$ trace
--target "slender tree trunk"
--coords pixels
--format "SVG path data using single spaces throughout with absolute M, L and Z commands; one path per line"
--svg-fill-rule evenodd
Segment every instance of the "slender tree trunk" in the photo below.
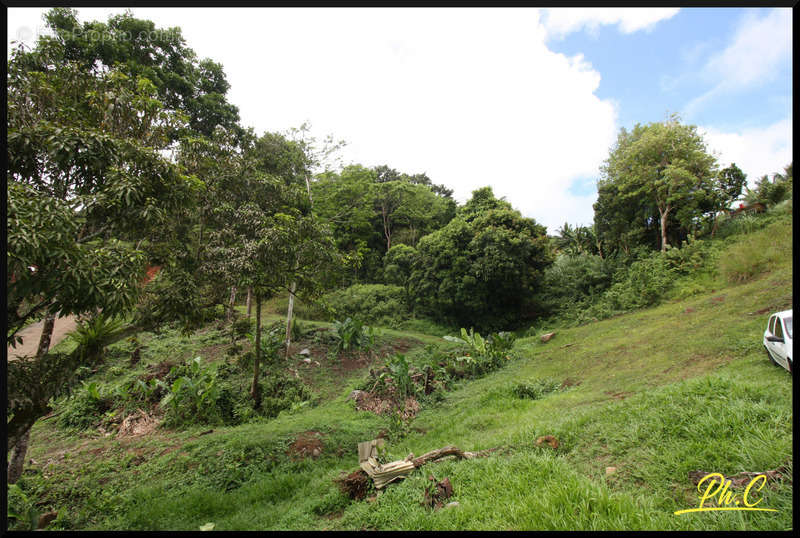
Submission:
M 286 334 L 285 338 L 286 342 L 286 347 L 285 354 L 288 358 L 291 342 L 291 331 L 293 315 L 294 298 L 297 287 L 296 279 L 291 283 L 289 296 L 287 313 Z M 309 176 L 306 174 L 305 179 L 307 187 L 307 191 L 309 198 L 310 206 L 313 207 L 313 200 L 311 192 Z M 299 259 L 296 257 L 294 270 L 297 271 L 299 267 Z
M 291 341 L 291 333 L 293 314 L 293 310 L 294 300 L 296 289 L 296 281 L 293 281 L 290 286 L 290 291 L 289 298 L 287 315 L 286 336 L 286 355 L 288 358 Z
M 8 484 L 16 483 L 22 474 L 29 441 L 30 431 L 35 419 L 30 424 L 23 433 L 14 439 L 14 450 L 8 464 L 7 473 Z M 48 352 L 54 328 L 55 318 L 55 314 L 47 314 L 45 318 L 38 348 L 36 356 L 36 360 L 41 360 L 44 355 Z
M 256 293 L 256 323 L 255 346 L 254 375 L 251 390 L 251 395 L 253 399 L 253 405 L 254 409 L 258 409 L 261 404 L 261 397 L 259 383 L 258 383 L 260 371 L 261 351 L 261 297 L 260 293 Z
M 236 294 L 237 289 L 236 286 L 232 286 L 231 291 L 228 311 L 227 314 L 227 320 L 229 323 L 232 319 L 234 310 Z
M 247 300 L 246 298 L 247 313 L 248 321 L 251 317 L 252 309 L 252 287 L 248 287 L 247 290 Z
M 667 209 L 663 212 L 660 210 L 661 241 L 661 252 L 666 251 L 668 245 L 667 238 L 667 219 L 669 212 L 671 208 L 667 206 Z
M 384 227 L 384 231 L 387 242 L 387 253 L 391 248 L 391 231 L 386 210 L 385 208 L 382 208 L 382 214 Z
M 36 355 L 37 359 L 41 359 L 49 350 L 52 335 L 54 328 L 55 318 L 55 314 L 47 314 L 45 318 L 39 344 Z
M 10 459 L 8 464 L 7 475 L 7 480 L 8 484 L 14 484 L 18 481 L 22 474 L 30 435 L 30 428 L 28 428 L 22 436 L 16 442 Z

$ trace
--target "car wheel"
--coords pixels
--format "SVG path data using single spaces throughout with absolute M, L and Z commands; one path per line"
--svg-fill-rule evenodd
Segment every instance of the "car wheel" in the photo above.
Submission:
M 770 361 L 771 361 L 774 366 L 779 366 L 780 368 L 780 364 L 775 361 L 775 360 L 765 345 L 765 351 Z
M 793 375 L 793 369 L 791 357 L 787 359 L 788 369 L 791 375 L 792 373 Z

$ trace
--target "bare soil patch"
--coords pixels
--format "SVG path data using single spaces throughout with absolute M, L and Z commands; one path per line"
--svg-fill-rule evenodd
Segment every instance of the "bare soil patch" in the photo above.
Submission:
M 349 474 L 343 474 L 336 482 L 342 492 L 353 500 L 360 500 L 365 498 L 370 485 L 370 479 L 366 472 L 361 469 L 359 469 Z
M 296 461 L 308 457 L 317 458 L 322 454 L 323 448 L 323 444 L 322 440 L 324 434 L 312 430 L 298 434 L 294 442 L 288 447 L 287 454 L 292 459 Z
M 394 396 L 383 396 L 370 392 L 360 391 L 356 399 L 356 410 L 365 411 L 369 411 L 379 415 L 394 414 L 397 410 L 401 413 L 403 420 L 408 420 L 414 417 L 420 411 L 420 406 L 416 399 L 412 397 L 408 397 L 402 400 Z

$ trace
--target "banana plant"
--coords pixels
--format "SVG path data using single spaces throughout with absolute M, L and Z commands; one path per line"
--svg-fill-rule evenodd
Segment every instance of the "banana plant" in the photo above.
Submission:
M 456 337 L 447 335 L 443 337 L 446 340 L 464 345 L 469 348 L 473 355 L 482 355 L 486 354 L 486 341 L 479 333 L 474 332 L 472 327 L 468 333 L 465 328 L 461 328 L 461 337 Z
M 362 322 L 347 317 L 344 321 L 334 320 L 335 334 L 338 340 L 337 347 L 337 351 L 347 351 L 353 348 L 362 347 L 364 335 Z

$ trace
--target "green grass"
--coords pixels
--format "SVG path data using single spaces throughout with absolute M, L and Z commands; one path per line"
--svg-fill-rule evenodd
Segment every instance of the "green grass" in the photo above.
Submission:
M 117 440 L 92 432 L 72 433 L 59 430 L 52 420 L 38 423 L 32 432 L 30 455 L 37 463 L 29 467 L 19 484 L 45 508 L 60 510 L 53 529 L 194 530 L 211 521 L 217 530 L 305 529 L 402 529 L 406 530 L 547 529 L 775 530 L 792 528 L 792 491 L 789 482 L 763 488 L 761 505 L 779 512 L 720 512 L 674 515 L 674 511 L 698 506 L 698 493 L 686 474 L 694 469 L 731 475 L 741 471 L 764 471 L 792 463 L 792 376 L 766 360 L 760 340 L 769 312 L 792 307 L 792 258 L 773 257 L 744 283 L 728 284 L 712 279 L 713 288 L 689 290 L 662 305 L 578 327 L 560 328 L 547 344 L 532 336 L 516 341 L 515 350 L 520 358 L 481 379 L 458 383 L 442 402 L 425 406 L 411 424 L 411 433 L 387 446 L 390 460 L 452 444 L 466 450 L 505 447 L 487 458 L 429 464 L 403 481 L 389 485 L 374 501 L 351 501 L 338 491 L 333 479 L 358 467 L 356 445 L 390 426 L 387 419 L 355 410 L 346 397 L 363 377 L 363 371 L 354 371 L 344 378 L 321 383 L 319 405 L 281 413 L 277 418 L 231 427 L 215 427 L 212 434 L 200 435 L 207 427 L 158 431 L 150 436 Z M 218 345 L 222 336 L 213 329 L 186 340 L 172 334 L 139 336 L 147 345 L 140 365 L 116 375 L 122 377 L 143 372 L 146 364 L 169 358 L 186 358 Z M 452 481 L 457 507 L 433 511 L 420 503 L 430 473 Z M 286 450 L 298 433 L 311 430 L 323 433 L 323 453 L 318 459 L 291 460 Z M 545 380 L 568 381 L 572 386 L 533 399 L 516 397 L 513 387 Z M 421 356 L 423 344 L 444 342 L 432 335 L 384 330 L 386 342 L 400 337 L 418 344 L 407 356 Z M 125 352 L 112 350 L 106 366 L 95 375 L 105 383 L 112 383 L 111 368 L 126 364 Z M 561 443 L 558 449 L 535 445 L 537 437 L 553 434 Z M 324 323 L 302 321 L 305 326 L 329 326 Z

